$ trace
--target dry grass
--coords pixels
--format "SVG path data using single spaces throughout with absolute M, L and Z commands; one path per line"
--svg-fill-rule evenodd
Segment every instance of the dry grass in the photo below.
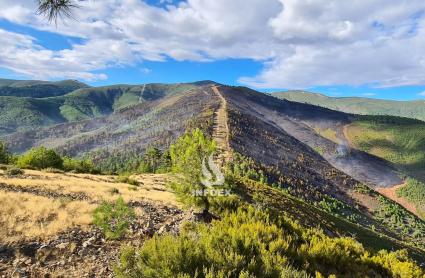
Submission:
M 0 236 L 2 242 L 9 243 L 22 240 L 36 238 L 44 238 L 58 233 L 65 230 L 70 227 L 78 226 L 82 226 L 83 228 L 91 223 L 91 213 L 95 207 L 95 205 L 80 201 L 68 201 L 60 199 L 51 199 L 26 193 L 0 192 Z
M 83 174 L 68 174 L 52 173 L 30 170 L 25 170 L 25 174 L 21 176 L 9 177 L 0 175 L 0 182 L 12 187 L 17 186 L 35 190 L 27 193 L 0 190 L 0 242 L 7 243 L 38 238 L 43 239 L 75 226 L 80 226 L 84 229 L 91 223 L 93 211 L 102 200 L 111 201 L 121 197 L 126 201 L 151 201 L 165 205 L 178 206 L 174 194 L 168 191 L 165 186 L 170 177 L 166 175 L 147 174 L 143 175 L 137 175 L 132 177 L 140 182 L 140 186 L 133 186 L 128 184 L 115 182 L 116 176 L 102 176 Z M 55 198 L 49 195 L 49 191 L 65 195 L 70 194 L 80 194 L 88 197 L 88 200 L 80 201 L 67 198 Z M 47 193 L 40 196 L 39 192 Z
M 316 133 L 325 138 L 329 140 L 335 142 L 333 143 L 341 144 L 341 140 L 338 138 L 337 133 L 335 130 L 329 128 L 325 130 L 323 130 L 317 127 L 314 128 L 314 129 Z
M 55 191 L 65 194 L 82 193 L 86 195 L 93 201 L 100 201 L 105 200 L 110 201 L 116 199 L 118 194 L 126 201 L 147 199 L 161 202 L 172 205 L 177 205 L 174 194 L 168 191 L 165 186 L 169 177 L 164 174 L 148 174 L 133 176 L 133 178 L 141 182 L 140 186 L 135 187 L 125 183 L 115 183 L 116 177 L 112 176 L 101 176 L 85 174 L 68 174 L 52 173 L 30 170 L 26 170 L 24 176 L 10 177 L 0 176 L 0 183 L 5 183 L 11 185 L 15 185 Z M 115 194 L 111 193 L 117 189 L 119 193 Z

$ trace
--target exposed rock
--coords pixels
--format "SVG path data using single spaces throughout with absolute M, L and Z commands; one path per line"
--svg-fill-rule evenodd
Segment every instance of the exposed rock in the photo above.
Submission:
M 119 241 L 106 240 L 100 230 L 93 226 L 87 231 L 77 227 L 65 231 L 45 241 L 22 242 L 9 246 L 0 244 L 0 277 L 113 277 L 111 264 L 116 260 L 122 245 L 141 246 L 146 239 L 152 237 L 155 233 L 159 234 L 170 233 L 177 234 L 183 222 L 197 220 L 196 214 L 192 211 L 184 212 L 177 208 L 157 203 L 145 201 L 130 202 L 130 206 L 140 208 L 144 213 L 130 224 L 129 231 L 125 238 Z

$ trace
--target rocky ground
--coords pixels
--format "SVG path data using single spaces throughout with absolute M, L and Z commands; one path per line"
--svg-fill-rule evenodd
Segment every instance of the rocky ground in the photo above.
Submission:
M 93 226 L 86 230 L 79 228 L 73 228 L 44 241 L 33 241 L 21 242 L 10 245 L 0 245 L 0 277 L 113 277 L 113 266 L 121 247 L 126 245 L 139 246 L 147 239 L 155 234 L 170 233 L 178 233 L 181 224 L 186 221 L 192 221 L 196 219 L 196 215 L 192 211 L 184 212 L 177 208 L 149 202 L 131 202 L 130 205 L 136 209 L 142 209 L 144 213 L 132 223 L 126 238 L 116 241 L 106 241 L 101 231 Z

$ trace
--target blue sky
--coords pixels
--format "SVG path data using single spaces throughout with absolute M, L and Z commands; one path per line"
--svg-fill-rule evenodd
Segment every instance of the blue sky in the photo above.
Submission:
M 57 80 L 71 78 L 96 86 L 121 83 L 134 84 L 157 82 L 171 83 L 210 80 L 225 84 L 246 86 L 265 92 L 293 89 L 302 89 L 339 97 L 354 96 L 401 100 L 425 99 L 425 55 L 422 49 L 425 44 L 425 5 L 420 1 L 412 0 L 410 4 L 400 5 L 395 0 L 391 8 L 391 13 L 382 8 L 383 0 L 373 0 L 348 10 L 336 0 L 320 1 L 271 0 L 265 4 L 261 0 L 234 1 L 230 3 L 223 0 L 213 2 L 204 0 L 172 1 L 128 1 L 126 6 L 111 0 L 99 1 L 87 1 L 75 14 L 76 20 L 60 21 L 56 27 L 34 13 L 34 0 L 19 0 L 13 5 L 4 0 L 0 0 L 0 42 L 4 48 L 0 56 L 0 78 Z

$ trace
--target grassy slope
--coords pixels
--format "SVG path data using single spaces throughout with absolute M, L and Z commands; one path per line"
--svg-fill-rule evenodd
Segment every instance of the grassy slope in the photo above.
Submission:
M 325 231 L 325 233 L 335 236 L 350 236 L 362 243 L 365 247 L 376 251 L 384 249 L 389 250 L 408 249 L 410 254 L 420 261 L 425 261 L 425 250 L 410 246 L 401 241 L 394 238 L 394 237 L 382 234 L 363 227 L 354 223 L 350 222 L 343 218 L 335 216 L 324 211 L 299 199 L 297 199 L 285 193 L 281 190 L 272 188 L 263 184 L 248 179 L 238 180 L 238 190 L 247 200 L 255 203 L 261 207 L 276 210 L 297 221 L 307 227 L 319 227 Z
M 111 114 L 115 111 L 124 109 L 144 101 L 152 101 L 167 95 L 173 94 L 195 87 L 190 84 L 165 85 L 161 84 L 150 84 L 145 87 L 141 86 L 121 85 L 79 89 L 65 95 L 45 98 L 28 98 L 5 96 L 0 96 L 0 135 L 5 135 L 17 131 L 24 131 L 43 126 L 60 123 L 82 120 Z
M 290 91 L 286 92 L 279 92 L 271 94 L 276 97 L 298 102 L 303 102 L 324 107 L 331 109 L 349 113 L 359 114 L 380 115 L 389 115 L 413 118 L 425 120 L 425 100 L 411 101 L 393 101 L 364 98 L 354 98 L 349 97 L 345 98 L 341 98 L 329 97 L 319 94 L 301 91 Z
M 68 80 L 53 82 L 30 80 L 18 80 L 0 79 L 0 96 L 30 97 L 39 98 L 58 96 L 64 95 L 75 90 L 88 87 L 87 85 L 78 81 L 72 80 Z
M 348 126 L 346 134 L 354 147 L 385 159 L 393 163 L 400 169 L 410 176 L 425 181 L 425 123 L 418 121 L 408 121 L 402 120 L 388 123 L 377 117 L 360 117 Z
M 0 212 L 0 238 L 8 242 L 16 242 L 24 240 L 44 239 L 55 235 L 72 227 L 80 226 L 85 229 L 91 223 L 93 210 L 104 200 L 111 201 L 120 196 L 126 201 L 133 201 L 148 200 L 177 206 L 174 195 L 163 186 L 168 179 L 168 175 L 156 175 L 146 174 L 133 177 L 143 183 L 142 186 L 136 187 L 123 183 L 118 182 L 115 176 L 100 176 L 87 174 L 53 173 L 31 170 L 25 170 L 25 175 L 12 177 L 4 176 L 0 169 L 0 201 L 2 205 Z M 115 189 L 119 193 L 113 193 Z
M 424 219 L 425 219 L 425 183 L 423 183 L 413 179 L 409 179 L 405 185 L 398 189 L 397 188 L 396 194 L 398 197 L 402 197 L 406 199 L 410 202 L 414 204 L 418 213 L 418 215 Z
M 411 121 L 395 117 L 357 117 L 351 125 L 347 127 L 347 131 L 348 139 L 352 144 L 356 148 L 387 160 L 393 163 L 407 175 L 421 180 L 425 182 L 425 123 L 420 121 Z M 303 102 L 341 111 L 355 114 L 388 115 L 400 116 L 425 120 L 425 101 L 413 101 L 407 102 L 391 101 L 363 98 L 333 98 L 318 94 L 300 91 L 288 91 L 290 92 L 277 93 L 271 94 L 277 97 L 298 102 Z M 319 133 L 332 141 L 336 141 L 326 135 L 333 135 L 328 129 L 328 134 Z

